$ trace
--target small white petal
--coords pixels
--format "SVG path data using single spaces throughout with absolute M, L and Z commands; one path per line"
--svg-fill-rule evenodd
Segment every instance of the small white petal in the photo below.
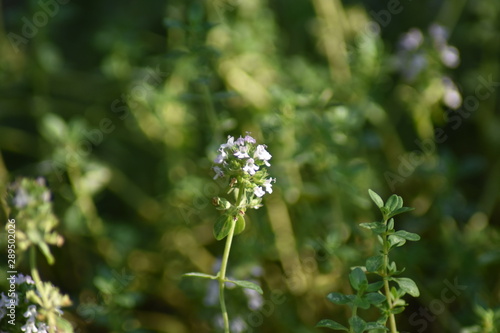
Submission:
M 265 193 L 261 187 L 258 186 L 254 188 L 254 194 L 258 197 L 262 197 Z

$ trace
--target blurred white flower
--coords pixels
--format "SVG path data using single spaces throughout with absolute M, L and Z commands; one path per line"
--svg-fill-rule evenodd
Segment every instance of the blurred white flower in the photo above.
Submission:
M 444 27 L 436 23 L 433 23 L 429 28 L 429 33 L 434 42 L 434 45 L 438 48 L 439 48 L 447 44 L 447 39 L 448 41 L 449 34 L 448 30 Z
M 247 304 L 249 309 L 253 311 L 257 311 L 258 310 L 263 306 L 264 302 L 264 300 L 261 294 L 254 290 L 244 288 L 246 289 L 243 289 L 244 293 L 247 297 Z
M 272 193 L 272 182 L 274 182 L 277 180 L 274 178 L 268 178 L 270 179 L 266 179 L 262 185 L 265 187 L 265 191 L 269 193 Z
M 459 65 L 460 61 L 460 58 L 458 49 L 452 46 L 446 45 L 440 51 L 440 58 L 444 65 L 450 68 L 455 68 Z
M 418 29 L 416 28 L 412 28 L 412 29 L 401 37 L 399 44 L 402 49 L 408 51 L 412 51 L 417 49 L 422 45 L 423 41 L 423 36 L 422 32 Z
M 453 81 L 449 78 L 444 76 L 443 80 L 444 90 L 443 99 L 443 103 L 450 108 L 455 110 L 459 108 L 461 106 L 462 102 L 462 97 L 457 87 Z
M 230 328 L 231 328 L 231 332 L 238 333 L 244 332 L 247 328 L 247 324 L 246 323 L 241 317 L 236 317 L 235 319 L 231 321 Z
M 32 276 L 20 274 L 16 277 L 15 281 L 17 285 L 24 283 L 31 284 L 35 284 L 35 283 L 31 277 Z

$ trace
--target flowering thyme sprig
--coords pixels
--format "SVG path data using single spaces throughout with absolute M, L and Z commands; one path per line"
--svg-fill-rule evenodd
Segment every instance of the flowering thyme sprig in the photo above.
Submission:
M 245 227 L 244 215 L 248 208 L 256 209 L 262 206 L 262 198 L 266 193 L 272 193 L 272 183 L 277 180 L 268 176 L 267 169 L 270 165 L 269 161 L 272 157 L 264 145 L 257 145 L 256 140 L 247 133 L 245 137 L 241 137 L 235 140 L 233 136 L 229 136 L 227 142 L 220 145 L 217 157 L 213 160 L 216 165 L 212 168 L 215 173 L 214 180 L 219 178 L 227 180 L 227 194 L 234 194 L 234 200 L 220 197 L 213 197 L 213 204 L 224 213 L 219 217 L 214 226 L 214 235 L 217 240 L 221 240 L 227 237 L 220 270 L 216 276 L 196 272 L 184 274 L 188 276 L 206 278 L 219 281 L 219 298 L 224 326 L 224 333 L 230 333 L 229 319 L 224 297 L 225 283 L 230 282 L 240 287 L 254 290 L 261 294 L 263 293 L 261 287 L 253 282 L 237 280 L 226 279 L 226 270 L 233 236 L 242 232 Z
M 270 166 L 269 160 L 273 157 L 267 150 L 265 145 L 257 145 L 256 140 L 247 133 L 245 137 L 241 137 L 235 140 L 233 136 L 228 136 L 227 142 L 220 145 L 217 156 L 214 161 L 215 165 L 213 169 L 215 173 L 214 179 L 221 178 L 226 178 L 229 180 L 228 187 L 228 193 L 234 192 L 236 201 L 233 205 L 228 200 L 218 197 L 213 198 L 213 202 L 217 209 L 225 211 L 225 214 L 220 217 L 215 226 L 214 231 L 215 236 L 219 241 L 228 235 L 231 219 L 236 222 L 236 227 L 235 234 L 242 232 L 244 228 L 244 221 L 243 216 L 247 208 L 252 208 L 256 209 L 262 206 L 262 198 L 266 193 L 272 193 L 272 184 L 276 179 L 269 177 L 266 168 Z

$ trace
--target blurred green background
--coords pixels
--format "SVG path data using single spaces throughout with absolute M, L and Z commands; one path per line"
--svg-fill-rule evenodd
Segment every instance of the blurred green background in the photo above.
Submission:
M 359 1 L 321 0 L 302 1 L 264 0 L 79 1 L 59 0 L 26 1 L 2 0 L 0 34 L 0 191 L 18 177 L 46 177 L 66 244 L 54 250 L 56 265 L 49 266 L 40 261 L 42 279 L 52 282 L 71 296 L 74 305 L 64 312 L 78 332 L 218 332 L 219 307 L 210 282 L 181 278 L 182 273 L 193 271 L 213 273 L 225 245 L 212 237 L 212 226 L 218 215 L 210 200 L 221 191 L 210 168 L 217 149 L 229 134 L 238 137 L 248 131 L 273 154 L 271 175 L 277 178 L 274 192 L 265 199 L 263 207 L 247 215 L 247 230 L 235 239 L 227 272 L 232 277 L 257 281 L 265 291 L 263 298 L 234 288 L 226 293 L 235 332 L 322 332 L 313 325 L 326 317 L 345 323 L 346 309 L 327 302 L 325 294 L 334 291 L 350 292 L 347 276 L 350 266 L 359 265 L 378 248 L 371 234 L 357 226 L 379 218 L 366 192 L 371 187 L 385 198 L 395 192 L 417 210 L 396 220 L 396 227 L 419 233 L 423 240 L 403 247 L 394 258 L 420 286 L 421 298 L 406 297 L 410 305 L 397 319 L 400 332 L 497 332 L 483 327 L 498 325 L 500 298 L 500 2 L 495 0 Z M 2 290 L 5 285 L 6 260 L 1 261 Z M 462 285 L 450 299 L 449 284 Z M 25 262 L 19 269 L 29 271 Z

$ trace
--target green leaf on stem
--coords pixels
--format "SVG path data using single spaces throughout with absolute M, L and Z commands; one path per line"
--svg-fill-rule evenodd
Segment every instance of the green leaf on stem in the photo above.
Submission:
M 370 222 L 366 223 L 362 223 L 358 226 L 371 230 L 377 234 L 381 234 L 385 232 L 386 230 L 386 225 L 382 222 Z
M 249 281 L 239 280 L 235 280 L 225 279 L 226 283 L 227 282 L 233 283 L 240 287 L 254 290 L 261 294 L 263 294 L 263 292 L 262 288 L 258 285 L 254 283 Z
M 243 215 L 239 214 L 238 214 L 236 222 L 234 234 L 236 235 L 239 234 L 244 231 L 245 227 L 245 220 Z
M 189 272 L 191 273 L 187 273 L 183 274 L 183 276 L 188 277 L 195 277 L 211 279 L 217 279 L 217 276 L 215 276 L 207 274 L 196 272 Z
M 388 218 L 407 212 L 415 210 L 413 209 L 415 208 L 407 207 L 401 207 L 397 209 L 393 211 L 392 210 L 388 216 Z
M 385 295 L 379 293 L 373 292 L 374 293 L 369 293 L 365 295 L 366 300 L 371 304 L 375 305 L 378 304 L 379 304 L 386 300 L 386 296 L 383 296 Z
M 331 302 L 335 304 L 342 305 L 347 304 L 352 302 L 352 297 L 348 297 L 353 295 L 346 295 L 336 292 L 332 292 L 327 295 L 327 299 Z
M 368 284 L 368 282 L 365 274 L 361 268 L 357 267 L 349 273 L 349 279 L 352 286 L 355 290 L 359 290 L 361 289 L 365 290 Z
M 380 323 L 374 322 L 368 322 L 365 327 L 365 331 L 368 330 L 381 329 L 387 331 L 389 331 L 389 329 L 384 325 Z
M 366 268 L 368 272 L 375 272 L 379 270 L 382 266 L 383 262 L 383 256 L 381 255 L 377 255 L 371 257 L 366 260 Z
M 319 321 L 316 325 L 316 327 L 321 328 L 329 328 L 333 330 L 337 330 L 348 331 L 348 329 L 344 326 L 339 323 L 332 320 L 327 319 Z
M 366 327 L 366 322 L 361 318 L 357 316 L 354 316 L 349 319 L 349 323 L 354 333 L 363 333 Z
M 414 297 L 418 297 L 420 294 L 419 290 L 416 284 L 412 279 L 408 278 L 392 278 L 392 280 L 396 282 L 403 291 L 409 294 Z
M 387 230 L 389 230 L 389 231 L 394 229 L 394 220 L 392 217 L 388 222 Z
M 406 243 L 406 239 L 395 234 L 391 234 L 393 235 L 389 235 L 388 239 L 390 247 L 390 248 L 394 247 L 398 247 L 402 246 Z
M 402 207 L 403 201 L 401 197 L 394 194 L 390 196 L 386 203 L 384 207 L 385 207 L 388 209 L 388 213 L 390 214 L 398 209 Z
M 403 306 L 399 306 L 397 307 L 396 307 L 390 310 L 392 311 L 389 311 L 393 314 L 397 314 L 402 313 L 405 309 L 405 307 Z
M 362 296 L 356 295 L 354 300 L 353 305 L 359 308 L 364 309 L 369 309 L 370 307 L 370 303 L 368 299 L 367 300 L 365 296 Z
M 418 234 L 409 232 L 404 230 L 400 230 L 394 233 L 394 235 L 396 235 L 410 241 L 418 241 L 420 240 L 420 236 Z
M 374 292 L 379 290 L 383 287 L 384 283 L 383 281 L 380 281 L 376 282 L 369 284 L 366 290 L 366 292 Z
M 380 196 L 375 192 L 370 189 L 369 188 L 368 192 L 371 198 L 376 205 L 380 208 L 384 206 L 384 203 Z
M 213 233 L 214 231 L 214 236 L 217 240 L 221 240 L 225 238 L 229 233 L 231 229 L 231 225 L 233 224 L 232 217 L 225 214 L 222 214 L 217 220 L 214 226 Z

